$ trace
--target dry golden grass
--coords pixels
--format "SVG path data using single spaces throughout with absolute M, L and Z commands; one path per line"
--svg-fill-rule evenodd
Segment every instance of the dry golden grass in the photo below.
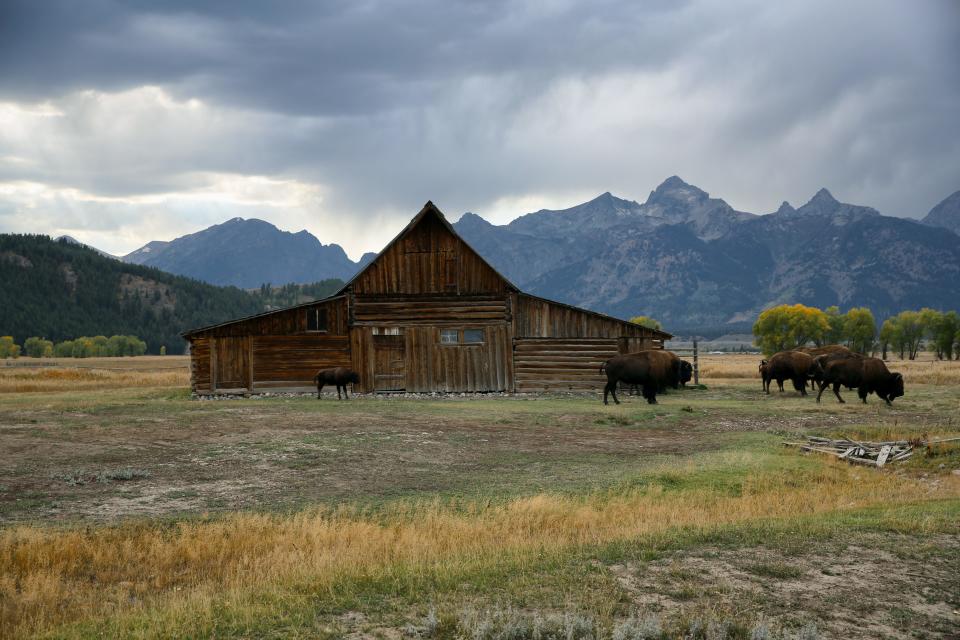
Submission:
M 944 385 L 960 384 L 960 361 L 939 361 L 933 358 L 931 354 L 921 354 L 920 358 L 913 361 L 907 360 L 891 359 L 886 362 L 890 370 L 902 373 L 906 383 Z M 763 356 L 756 354 L 730 354 L 700 356 L 701 379 L 706 382 L 718 379 L 745 379 L 754 378 L 759 380 L 758 366 Z
M 19 367 L 0 367 L 0 393 L 61 392 L 138 387 L 184 387 L 190 385 L 189 370 L 181 367 L 174 369 L 141 369 L 115 370 L 88 368 Z
M 62 530 L 23 526 L 0 532 L 0 636 L 8 637 L 40 632 L 74 621 L 147 615 L 151 622 L 147 634 L 191 635 L 191 627 L 214 615 L 213 601 L 241 602 L 256 595 L 308 584 L 315 593 L 365 581 L 404 581 L 493 567 L 499 561 L 561 552 L 577 545 L 603 543 L 682 528 L 709 528 L 781 517 L 791 517 L 960 496 L 960 478 L 948 477 L 934 485 L 887 474 L 867 473 L 840 464 L 828 464 L 801 472 L 762 472 L 746 477 L 741 495 L 703 487 L 671 492 L 658 485 L 575 497 L 540 494 L 496 505 L 397 502 L 375 517 L 347 508 L 308 511 L 293 515 L 234 514 L 215 521 L 180 522 L 173 525 L 132 523 L 111 527 Z M 693 465 L 664 467 L 664 471 L 681 478 L 703 470 Z M 743 464 L 748 453 L 729 453 L 718 456 L 717 465 Z

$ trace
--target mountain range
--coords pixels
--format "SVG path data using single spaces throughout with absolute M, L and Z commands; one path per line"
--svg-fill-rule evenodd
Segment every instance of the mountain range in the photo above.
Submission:
M 736 210 L 723 201 L 673 175 L 656 188 L 642 204 L 605 193 L 586 203 L 564 210 L 543 210 L 520 217 L 506 225 L 494 225 L 468 212 L 454 225 L 465 239 L 518 286 L 536 294 L 623 317 L 650 315 L 672 330 L 748 326 L 762 309 L 774 304 L 799 302 L 817 306 L 868 306 L 881 318 L 907 308 L 957 306 L 960 299 L 960 191 L 950 196 L 921 221 L 885 216 L 871 208 L 839 202 L 824 188 L 798 209 L 785 202 L 773 214 L 757 215 Z
M 664 181 L 641 203 L 605 193 L 585 203 L 564 210 L 543 210 L 523 215 L 504 225 L 494 225 L 473 213 L 466 213 L 453 225 L 471 245 L 519 287 L 536 294 L 623 317 L 650 315 L 674 330 L 714 327 L 732 331 L 747 328 L 759 311 L 773 304 L 798 302 L 819 306 L 869 306 L 880 318 L 907 308 L 958 306 L 960 292 L 960 191 L 952 194 L 920 220 L 884 216 L 873 208 L 840 202 L 825 188 L 797 209 L 785 201 L 774 213 L 759 215 L 738 210 L 674 175 Z M 254 288 L 263 283 L 312 282 L 325 278 L 348 279 L 376 255 L 370 252 L 354 263 L 338 244 L 323 244 L 309 232 L 287 233 L 262 220 L 237 218 L 170 241 L 153 241 L 122 258 L 126 262 L 145 265 L 215 284 Z
M 263 220 L 237 217 L 195 233 L 186 235 L 170 241 L 153 241 L 121 258 L 124 262 L 157 268 L 170 273 L 192 277 L 215 285 L 254 288 L 264 284 L 309 283 L 332 278 L 347 280 L 376 254 L 367 254 L 358 262 L 352 262 L 339 244 L 324 245 L 314 236 L 305 230 L 294 233 L 283 231 Z

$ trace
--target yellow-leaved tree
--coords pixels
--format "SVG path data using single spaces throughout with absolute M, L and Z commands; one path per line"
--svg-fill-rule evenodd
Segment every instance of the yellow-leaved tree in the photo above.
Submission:
M 799 304 L 793 305 L 781 305 L 762 311 L 753 327 L 754 343 L 767 355 L 805 345 L 811 341 L 820 345 L 831 329 L 826 314 L 820 309 Z
M 653 329 L 658 330 L 662 329 L 661 323 L 653 318 L 646 316 L 635 316 L 637 317 L 630 318 L 630 322 L 646 327 Z

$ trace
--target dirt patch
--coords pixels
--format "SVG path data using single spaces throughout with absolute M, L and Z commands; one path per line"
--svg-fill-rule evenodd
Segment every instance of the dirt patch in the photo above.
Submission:
M 814 613 L 818 627 L 829 637 L 856 638 L 905 637 L 922 628 L 928 638 L 956 638 L 960 628 L 960 535 L 943 535 L 921 542 L 913 537 L 893 535 L 861 536 L 854 544 L 831 543 L 785 555 L 783 550 L 761 547 L 734 549 L 703 548 L 692 552 L 679 552 L 647 564 L 611 565 L 609 570 L 637 607 L 661 613 L 667 617 L 706 606 L 748 618 L 763 616 L 778 625 L 798 625 Z

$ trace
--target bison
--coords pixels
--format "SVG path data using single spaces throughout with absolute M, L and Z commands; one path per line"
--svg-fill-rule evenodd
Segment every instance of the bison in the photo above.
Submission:
M 691 363 L 680 359 L 674 352 L 663 350 L 654 350 L 658 352 L 668 354 L 671 358 L 679 361 L 680 371 L 679 386 L 684 387 L 693 377 L 693 367 Z M 637 395 L 639 386 L 633 383 L 630 387 L 630 395 Z M 657 393 L 666 393 L 666 385 L 662 383 L 657 389 Z M 637 355 L 645 351 L 627 353 L 626 355 Z
M 338 401 L 341 399 L 340 389 L 343 388 L 343 392 L 348 400 L 347 385 L 349 383 L 357 384 L 361 381 L 357 372 L 351 369 L 344 367 L 321 369 L 313 378 L 317 386 L 317 398 L 321 399 L 321 390 L 326 385 L 332 384 L 337 386 Z
M 629 385 L 640 385 L 643 397 L 651 404 L 656 404 L 656 394 L 661 387 L 669 386 L 675 389 L 681 385 L 683 367 L 680 360 L 675 354 L 661 350 L 651 350 L 617 356 L 606 361 L 600 368 L 600 374 L 606 373 L 608 380 L 604 388 L 603 404 L 608 404 L 608 394 L 612 394 L 615 403 L 620 404 L 616 394 L 617 383 L 622 382 Z
M 776 353 L 767 361 L 761 361 L 760 371 L 765 391 L 769 394 L 770 380 L 776 380 L 780 391 L 783 392 L 783 381 L 788 379 L 792 381 L 794 388 L 804 396 L 807 396 L 806 389 L 807 381 L 820 376 L 821 372 L 821 367 L 818 361 L 809 355 L 798 351 L 786 351 Z
M 845 403 L 839 393 L 839 387 L 844 386 L 850 389 L 857 388 L 859 398 L 865 403 L 868 393 L 875 393 L 891 406 L 894 399 L 904 395 L 904 384 L 902 374 L 888 371 L 886 364 L 878 358 L 866 357 L 851 357 L 829 360 L 827 355 L 817 359 L 823 362 L 823 380 L 816 401 L 820 402 L 823 390 L 832 384 L 834 393 L 840 403 Z
M 828 362 L 839 359 L 852 358 L 863 358 L 863 355 L 854 351 L 843 345 L 825 345 L 827 346 L 809 348 L 805 347 L 798 348 L 793 350 L 811 355 L 820 363 L 820 370 L 811 377 L 813 387 L 821 386 L 825 383 L 822 378 L 822 368 Z

